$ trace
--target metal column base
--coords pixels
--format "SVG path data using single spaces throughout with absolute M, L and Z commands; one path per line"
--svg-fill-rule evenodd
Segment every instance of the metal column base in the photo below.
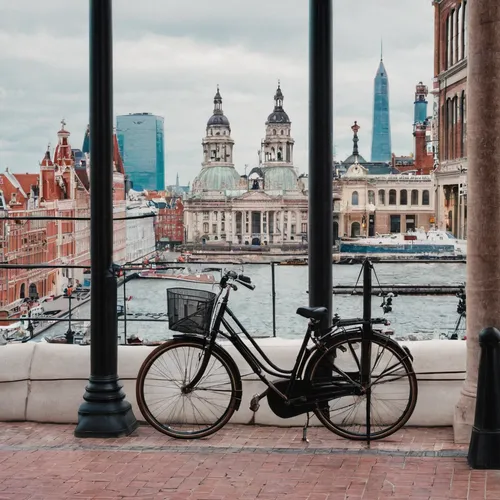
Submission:
M 125 395 L 118 377 L 99 377 L 91 376 L 83 397 L 84 401 L 81 405 L 78 412 L 78 423 L 73 435 L 82 438 L 104 438 L 128 436 L 139 427 L 130 403 L 125 400 Z
M 474 469 L 481 469 L 500 470 L 500 431 L 496 430 L 490 431 L 481 430 L 473 427 L 467 460 L 470 467 Z

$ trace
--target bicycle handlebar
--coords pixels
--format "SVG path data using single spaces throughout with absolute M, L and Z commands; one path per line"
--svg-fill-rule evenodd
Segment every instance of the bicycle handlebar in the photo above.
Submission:
M 251 278 L 245 275 L 241 274 L 238 275 L 235 271 L 229 271 L 226 272 L 223 278 L 227 281 L 227 280 L 231 279 L 237 282 L 248 289 L 253 291 L 255 288 L 255 284 L 254 286 L 251 282 Z

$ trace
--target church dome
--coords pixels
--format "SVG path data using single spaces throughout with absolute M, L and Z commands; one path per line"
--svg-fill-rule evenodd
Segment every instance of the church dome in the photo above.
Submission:
M 264 178 L 265 191 L 281 190 L 282 191 L 298 191 L 298 179 L 293 167 L 281 166 L 273 166 L 271 167 L 263 167 L 262 170 Z
M 214 99 L 214 106 L 213 115 L 209 119 L 207 123 L 207 127 L 214 126 L 225 126 L 229 127 L 230 123 L 227 117 L 224 115 L 222 107 L 222 98 L 219 90 L 219 86 L 217 86 L 217 90 Z
M 227 166 L 206 166 L 201 171 L 195 180 L 195 184 L 199 190 L 219 191 L 224 190 L 233 190 L 237 189 L 240 181 L 240 176 L 233 167 Z
M 207 126 L 222 126 L 220 125 L 226 126 L 230 126 L 230 123 L 227 117 L 223 114 L 213 114 L 209 119 L 207 123 Z
M 291 123 L 289 118 L 287 114 L 284 110 L 276 111 L 275 109 L 268 117 L 267 121 L 270 125 L 270 123 L 283 124 L 287 124 Z
M 283 108 L 283 104 L 284 96 L 282 92 L 280 87 L 280 83 L 278 81 L 278 86 L 274 98 L 275 102 L 275 106 L 273 112 L 269 115 L 267 120 L 267 124 L 290 124 L 291 122 L 289 117 Z

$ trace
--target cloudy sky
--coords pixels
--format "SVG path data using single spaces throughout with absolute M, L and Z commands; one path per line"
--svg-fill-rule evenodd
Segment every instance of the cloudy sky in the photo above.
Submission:
M 173 182 L 178 171 L 182 184 L 192 180 L 199 171 L 202 153 L 201 144 L 206 122 L 211 114 L 216 84 L 220 85 L 225 113 L 231 121 L 236 167 L 242 174 L 245 164 L 255 165 L 266 118 L 273 108 L 273 95 L 279 78 L 285 97 L 284 106 L 292 121 L 292 134 L 296 142 L 295 163 L 301 173 L 307 171 L 308 125 L 308 0 L 254 0 L 247 2 L 232 0 L 141 0 L 114 0 L 114 66 L 115 114 L 146 111 L 165 116 L 166 160 L 167 183 Z M 88 118 L 88 0 L 0 0 L 0 171 L 7 167 L 16 172 L 36 171 L 48 142 L 54 144 L 61 119 L 66 119 L 73 147 L 80 147 Z M 352 147 L 350 126 L 355 119 L 360 125 L 360 150 L 365 157 L 370 158 L 373 80 L 379 62 L 381 38 L 384 46 L 384 62 L 389 76 L 393 151 L 398 154 L 409 154 L 413 149 L 412 130 L 414 87 L 421 80 L 431 87 L 433 66 L 433 9 L 430 0 L 334 0 L 334 142 L 339 160 L 349 155 Z

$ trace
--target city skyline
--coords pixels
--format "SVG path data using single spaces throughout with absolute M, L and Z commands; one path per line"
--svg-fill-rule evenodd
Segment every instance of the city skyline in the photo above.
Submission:
M 174 185 L 177 172 L 183 185 L 193 180 L 202 165 L 199 147 L 210 114 L 214 87 L 219 84 L 225 100 L 225 111 L 231 121 L 235 143 L 235 167 L 242 174 L 246 163 L 253 167 L 258 162 L 257 151 L 278 78 L 287 97 L 287 110 L 293 123 L 296 144 L 295 164 L 300 172 L 307 172 L 308 98 L 308 3 L 296 0 L 281 2 L 264 8 L 264 3 L 232 9 L 228 2 L 221 0 L 192 12 L 187 6 L 150 0 L 138 12 L 133 3 L 124 0 L 115 11 L 114 115 L 146 110 L 165 117 L 168 165 L 166 183 Z M 0 86 L 0 168 L 21 172 L 34 170 L 43 156 L 47 143 L 53 141 L 53 128 L 65 117 L 72 134 L 83 134 L 88 121 L 88 28 L 85 22 L 75 26 L 70 35 L 55 33 L 52 27 L 61 16 L 86 19 L 88 4 L 63 5 L 59 0 L 46 1 L 43 6 L 33 6 L 27 15 L 27 0 L 3 6 L 0 26 L 0 61 L 5 69 Z M 336 157 L 341 160 L 349 155 L 352 141 L 350 127 L 355 119 L 364 128 L 360 138 L 360 153 L 369 156 L 373 99 L 373 71 L 378 61 L 381 32 L 384 39 L 384 60 L 391 77 L 391 116 L 393 152 L 408 155 L 413 149 L 413 97 L 415 84 L 421 80 L 430 86 L 433 75 L 433 10 L 431 5 L 418 5 L 410 0 L 396 3 L 382 0 L 375 5 L 366 0 L 359 1 L 354 24 L 351 8 L 337 1 L 334 6 L 334 108 Z M 255 35 L 255 24 L 262 28 L 262 34 Z

